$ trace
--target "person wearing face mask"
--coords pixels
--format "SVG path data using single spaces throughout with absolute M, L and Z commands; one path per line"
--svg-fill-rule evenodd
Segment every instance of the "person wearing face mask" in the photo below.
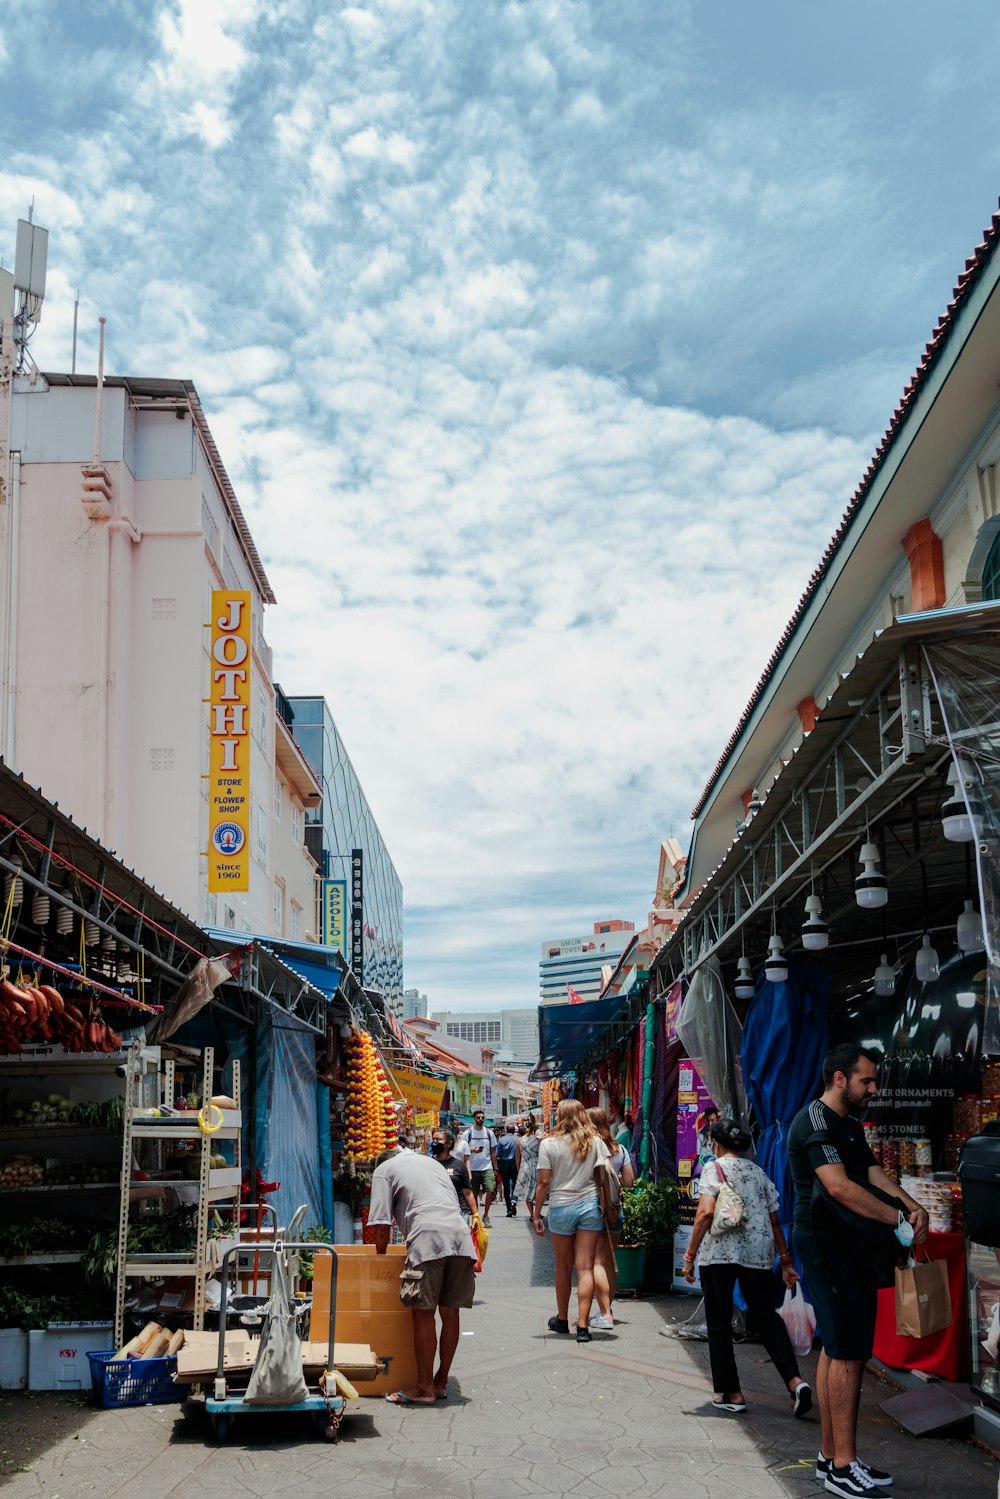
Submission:
M 468 1169 L 462 1156 L 454 1153 L 455 1137 L 450 1128 L 440 1126 L 433 1131 L 431 1143 L 432 1156 L 447 1172 L 453 1183 L 463 1215 L 469 1218 L 476 1212 L 476 1201 L 471 1188 L 471 1180 Z
M 808 1285 L 822 1348 L 817 1368 L 816 1389 L 821 1421 L 821 1445 L 814 1474 L 827 1491 L 846 1499 L 877 1499 L 892 1483 L 892 1476 L 857 1458 L 857 1423 L 862 1375 L 873 1348 L 878 1293 L 862 1248 L 815 1219 L 813 1183 L 836 1203 L 857 1217 L 900 1230 L 902 1217 L 919 1245 L 927 1235 L 928 1214 L 882 1172 L 865 1140 L 861 1119 L 878 1090 L 876 1062 L 857 1045 L 846 1043 L 833 1048 L 823 1060 L 823 1093 L 799 1112 L 788 1130 L 787 1152 L 796 1198 L 792 1246 Z

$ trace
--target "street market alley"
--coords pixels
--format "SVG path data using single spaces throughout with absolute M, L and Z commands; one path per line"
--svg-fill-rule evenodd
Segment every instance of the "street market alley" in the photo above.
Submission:
M 551 1249 L 520 1215 L 514 1221 L 496 1217 L 477 1304 L 464 1318 L 448 1403 L 404 1411 L 377 1399 L 362 1399 L 345 1420 L 339 1446 L 318 1440 L 307 1421 L 288 1416 L 239 1420 L 225 1445 L 216 1445 L 206 1421 L 184 1417 L 177 1405 L 99 1412 L 82 1396 L 5 1394 L 0 1401 L 0 1486 L 11 1499 L 77 1499 L 99 1492 L 103 1499 L 203 1499 L 206 1495 L 295 1496 L 300 1499 L 358 1495 L 358 1499 L 438 1495 L 464 1499 L 507 1499 L 518 1495 L 577 1496 L 581 1499 L 672 1494 L 689 1499 L 808 1499 L 821 1493 L 811 1469 L 819 1438 L 816 1417 L 796 1423 L 762 1348 L 750 1344 L 737 1352 L 751 1412 L 741 1418 L 711 1411 L 706 1345 L 658 1335 L 664 1326 L 687 1319 L 696 1304 L 690 1297 L 620 1302 L 615 1333 L 597 1334 L 589 1346 L 547 1333 L 546 1320 L 553 1310 Z M 941 1493 L 952 1499 L 992 1499 L 998 1488 L 994 1459 L 967 1441 L 907 1437 L 878 1407 L 894 1391 L 867 1377 L 860 1428 L 863 1456 L 895 1473 L 894 1495 Z

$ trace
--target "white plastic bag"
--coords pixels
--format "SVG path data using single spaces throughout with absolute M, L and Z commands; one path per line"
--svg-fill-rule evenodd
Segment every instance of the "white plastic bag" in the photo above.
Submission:
M 800 1283 L 795 1285 L 794 1291 L 787 1287 L 783 1302 L 778 1312 L 787 1329 L 793 1350 L 797 1356 L 805 1356 L 811 1352 L 816 1330 L 816 1321 L 813 1307 L 805 1300 Z

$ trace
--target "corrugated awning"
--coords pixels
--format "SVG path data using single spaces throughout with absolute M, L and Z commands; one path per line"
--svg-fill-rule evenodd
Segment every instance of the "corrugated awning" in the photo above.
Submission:
M 575 1004 L 544 1005 L 538 1007 L 539 1061 L 529 1075 L 529 1081 L 543 1081 L 572 1072 L 580 1061 L 593 1049 L 615 1023 L 622 1012 L 628 1014 L 628 996 L 619 994 L 609 998 Z

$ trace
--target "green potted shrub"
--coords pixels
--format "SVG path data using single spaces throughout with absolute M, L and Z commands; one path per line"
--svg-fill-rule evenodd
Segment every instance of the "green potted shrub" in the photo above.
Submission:
M 637 1290 L 643 1282 L 648 1254 L 666 1249 L 672 1251 L 673 1238 L 679 1222 L 676 1189 L 672 1182 L 662 1180 L 658 1182 L 638 1181 L 632 1189 L 622 1193 L 624 1222 L 620 1245 L 616 1252 L 619 1291 Z

